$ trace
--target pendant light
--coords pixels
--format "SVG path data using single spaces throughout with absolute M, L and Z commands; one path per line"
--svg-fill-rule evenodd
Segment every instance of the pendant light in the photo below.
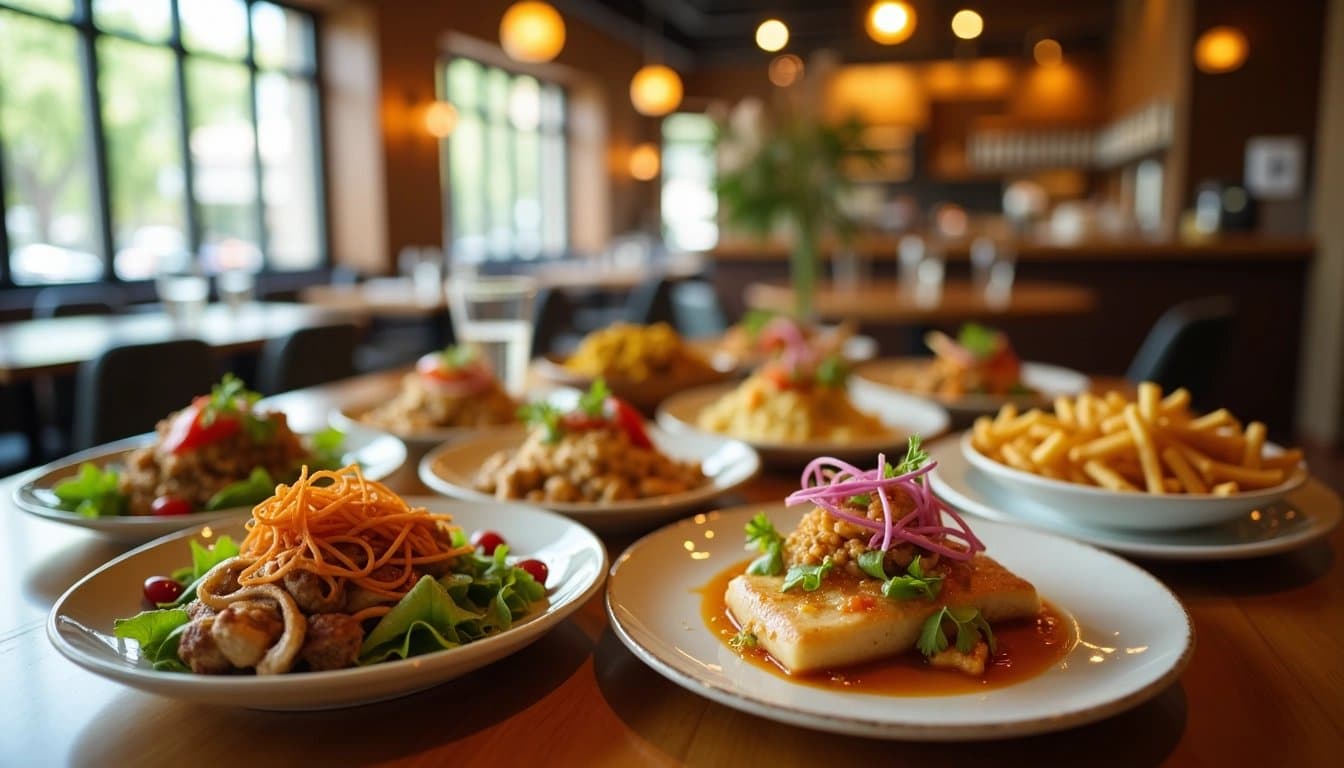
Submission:
M 636 111 L 645 116 L 658 117 L 671 113 L 680 105 L 683 95 L 683 85 L 680 77 L 675 70 L 663 64 L 647 63 L 634 74 L 630 84 L 630 99 Z M 655 44 L 661 49 L 661 18 L 659 28 L 654 32 Z M 646 61 L 648 58 L 647 51 L 650 46 L 646 44 Z
M 500 24 L 500 42 L 505 52 L 516 61 L 534 63 L 551 61 L 558 55 L 564 46 L 566 34 L 564 22 L 558 11 L 548 3 L 537 0 L 523 0 L 512 5 L 505 11 Z

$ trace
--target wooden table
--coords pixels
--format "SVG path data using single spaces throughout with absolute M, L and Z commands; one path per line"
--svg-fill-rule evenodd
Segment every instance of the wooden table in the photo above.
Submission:
M 403 699 L 353 709 L 307 713 L 272 713 L 207 707 L 143 694 L 90 674 L 61 657 L 45 639 L 44 618 L 53 601 L 83 574 L 128 548 L 9 508 L 0 517 L 0 559 L 8 570 L 0 585 L 0 675 L 8 704 L 0 721 L 0 763 L 7 765 L 349 765 L 353 764 L 551 766 L 721 765 L 814 766 L 956 765 L 969 763 L 1149 765 L 1330 765 L 1344 750 L 1344 607 L 1344 529 L 1305 550 L 1249 562 L 1184 564 L 1139 563 L 1176 590 L 1195 619 L 1198 647 L 1180 682 L 1144 705 L 1099 723 L 1052 735 L 993 742 L 950 744 L 902 744 L 829 735 L 774 723 L 710 702 L 663 679 L 630 654 L 609 629 L 600 595 L 540 641 L 507 660 L 450 683 Z M 283 396 L 300 427 L 333 406 L 394 383 L 395 373 Z M 723 504 L 775 501 L 795 487 L 795 477 L 766 475 Z M 1344 482 L 1344 458 L 1319 451 L 1308 456 L 1318 475 L 1338 490 Z M 410 464 L 389 481 L 401 493 L 424 493 Z M 631 535 L 605 539 L 613 558 L 629 543 Z M 0 504 L 8 505 L 14 481 L 0 481 Z
M 300 329 L 349 318 L 341 313 L 290 303 L 255 303 L 236 308 L 220 304 L 209 304 L 197 322 L 189 327 L 178 325 L 163 311 L 137 312 L 115 315 L 79 316 L 29 320 L 0 325 L 0 383 L 22 380 L 45 374 L 71 373 L 83 362 L 118 344 L 135 344 L 194 338 L 201 339 L 222 355 L 258 349 L 269 339 L 286 335 Z
M 1094 311 L 1097 302 L 1095 292 L 1083 286 L 1048 282 L 1018 282 L 1014 284 L 1008 301 L 1001 303 L 990 302 L 967 281 L 957 280 L 945 282 L 940 296 L 922 302 L 904 292 L 897 280 L 870 280 L 854 287 L 842 287 L 829 282 L 819 283 L 814 299 L 814 311 L 820 320 L 853 320 L 878 325 L 925 323 L 947 323 L 1004 318 L 1043 317 L 1081 315 Z M 782 283 L 756 282 L 745 287 L 744 299 L 749 308 L 792 314 L 795 306 L 795 294 L 790 286 Z

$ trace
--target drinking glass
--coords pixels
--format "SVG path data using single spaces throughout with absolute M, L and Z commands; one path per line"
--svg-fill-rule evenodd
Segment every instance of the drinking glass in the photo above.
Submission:
M 844 248 L 837 251 L 832 260 L 832 279 L 836 288 L 843 291 L 854 291 L 869 279 L 869 263 L 867 259 L 859 255 L 857 251 L 851 248 Z
M 988 305 L 994 307 L 1002 307 L 1008 303 L 1015 274 L 1016 253 L 1010 241 L 996 239 L 989 236 L 976 237 L 971 246 L 972 278 L 974 288 L 982 293 Z
M 253 300 L 255 293 L 255 277 L 251 271 L 237 269 L 220 272 L 216 277 L 216 288 L 220 300 L 232 310 L 237 311 Z
M 447 281 L 447 294 L 455 332 L 460 343 L 471 345 L 491 365 L 511 395 L 521 396 L 526 388 L 526 378 L 534 329 L 533 310 L 537 288 L 535 279 L 524 276 L 455 276 Z
M 159 275 L 156 279 L 156 292 L 165 312 L 176 327 L 182 330 L 189 330 L 197 326 L 208 302 L 209 294 L 209 282 L 205 276 L 194 274 L 170 273 Z

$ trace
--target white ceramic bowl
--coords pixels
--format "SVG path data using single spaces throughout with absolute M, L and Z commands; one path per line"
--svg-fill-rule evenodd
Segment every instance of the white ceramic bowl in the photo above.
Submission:
M 920 434 L 925 440 L 931 440 L 946 431 L 949 425 L 948 412 L 933 402 L 851 378 L 848 393 L 855 406 L 878 417 L 891 432 L 878 437 L 840 443 L 820 440 L 797 443 L 776 442 L 739 438 L 757 450 L 766 464 L 778 468 L 798 468 L 815 458 L 823 455 L 863 464 L 872 462 L 879 452 L 896 452 L 903 455 L 910 434 Z M 736 384 L 696 388 L 674 395 L 660 406 L 657 417 L 658 424 L 670 432 L 681 433 L 716 434 L 701 429 L 697 424 L 699 414 L 708 406 L 730 391 Z
M 637 500 L 606 503 L 590 502 L 574 503 L 536 502 L 540 506 L 574 518 L 598 529 L 665 521 L 704 504 L 750 480 L 761 468 L 760 456 L 744 442 L 716 435 L 683 433 L 672 434 L 649 425 L 649 436 L 661 452 L 676 459 L 699 462 L 711 482 L 687 492 Z M 481 502 L 496 502 L 495 497 L 476 490 L 472 481 L 478 469 L 489 456 L 500 450 L 516 450 L 526 438 L 527 430 L 518 427 L 488 431 L 462 442 L 442 446 L 426 455 L 419 464 L 419 477 L 431 489 L 451 497 Z
M 1127 530 L 1176 530 L 1212 525 L 1234 519 L 1256 508 L 1278 502 L 1305 483 L 1308 475 L 1305 467 L 1299 467 L 1285 482 L 1269 488 L 1222 496 L 1207 494 L 1151 494 L 1144 492 L 1118 492 L 1098 487 L 1057 480 L 1019 470 L 987 457 L 973 447 L 971 434 L 968 430 L 960 437 L 961 452 L 975 469 L 1010 493 L 1019 495 L 1051 510 L 1062 517 L 1082 525 Z M 1280 449 L 1268 444 L 1265 450 L 1272 454 Z
M 47 637 L 62 655 L 93 673 L 154 694 L 211 704 L 277 710 L 329 709 L 399 697 L 440 684 L 509 655 L 531 643 L 581 607 L 602 587 L 608 564 L 603 544 L 584 526 L 546 511 L 522 505 L 493 505 L 463 504 L 430 497 L 406 499 L 410 504 L 452 514 L 465 531 L 488 527 L 501 533 L 520 557 L 535 557 L 548 564 L 547 605 L 503 633 L 452 649 L 357 668 L 265 676 L 214 676 L 156 671 L 140 660 L 133 644 L 112 637 L 113 620 L 141 611 L 141 585 L 146 577 L 168 573 L 191 560 L 187 540 L 227 534 L 239 541 L 245 534 L 240 521 L 210 529 L 193 528 L 158 540 L 115 559 L 79 581 L 57 600 L 47 620 Z

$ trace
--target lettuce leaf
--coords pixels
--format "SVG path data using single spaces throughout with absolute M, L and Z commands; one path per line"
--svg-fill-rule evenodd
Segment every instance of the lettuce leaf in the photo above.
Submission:
M 60 508 L 90 518 L 121 516 L 126 513 L 127 500 L 119 488 L 119 473 L 111 467 L 103 469 L 91 463 L 81 464 L 77 475 L 58 482 L 52 489 L 59 502 Z
M 189 671 L 178 657 L 178 642 L 190 619 L 185 609 L 176 607 L 142 612 L 132 618 L 114 620 L 114 635 L 119 638 L 135 640 L 139 646 L 142 657 L 151 662 L 155 669 L 170 671 Z
M 206 511 L 211 511 L 236 507 L 251 507 L 270 497 L 275 491 L 276 485 L 268 471 L 263 467 L 255 467 L 246 479 L 226 485 L 212 496 L 205 505 Z
M 308 441 L 311 452 L 309 467 L 311 471 L 339 469 L 344 466 L 343 456 L 346 437 L 345 433 L 334 427 L 328 427 L 309 436 Z M 273 487 L 269 490 L 273 493 Z

